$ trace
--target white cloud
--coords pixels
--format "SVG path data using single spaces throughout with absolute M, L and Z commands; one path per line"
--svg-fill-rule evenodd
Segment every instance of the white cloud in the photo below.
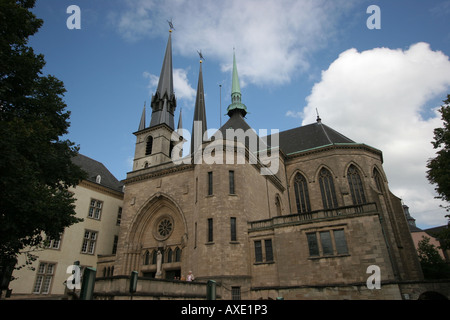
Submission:
M 302 118 L 304 117 L 304 113 L 302 111 L 298 111 L 288 110 L 285 115 L 288 117 L 295 118 Z
M 175 68 L 173 70 L 173 78 L 174 90 L 176 94 L 177 100 L 183 100 L 191 102 L 195 99 L 196 94 L 196 90 L 191 86 L 187 77 L 187 70 Z M 148 87 L 151 94 L 155 92 L 158 85 L 159 77 L 155 75 L 148 72 L 144 72 L 143 75 L 144 77 L 149 79 Z
M 384 166 L 392 191 L 410 207 L 410 211 L 420 225 L 446 224 L 445 211 L 439 208 L 440 201 L 434 199 L 434 187 L 429 184 L 426 178 L 426 164 L 428 159 L 436 156 L 431 144 L 433 137 L 433 129 L 443 125 L 436 111 L 437 106 L 428 104 L 430 100 L 438 98 L 444 99 L 450 86 L 450 58 L 438 51 L 432 51 L 427 43 L 416 43 L 406 50 L 394 50 L 386 48 L 378 48 L 362 52 L 352 49 L 343 52 L 322 74 L 321 81 L 315 84 L 305 106 L 303 124 L 314 122 L 316 117 L 316 108 L 318 108 L 323 122 L 352 139 L 373 146 L 383 151 Z M 423 114 L 432 114 L 425 118 Z
M 219 61 L 223 71 L 231 70 L 233 46 L 235 47 L 240 76 L 242 83 L 269 84 L 279 84 L 288 83 L 293 76 L 309 68 L 309 56 L 324 45 L 338 31 L 337 24 L 342 15 L 350 9 L 356 1 L 344 0 L 329 1 L 321 0 L 229 0 L 225 1 L 173 0 L 164 1 L 164 6 L 155 0 L 129 0 L 126 7 L 117 20 L 117 27 L 120 34 L 128 40 L 135 41 L 144 37 L 164 34 L 168 28 L 166 20 L 172 17 L 175 28 L 173 35 L 173 48 L 182 55 L 195 56 L 197 50 L 201 49 L 206 59 L 215 59 Z

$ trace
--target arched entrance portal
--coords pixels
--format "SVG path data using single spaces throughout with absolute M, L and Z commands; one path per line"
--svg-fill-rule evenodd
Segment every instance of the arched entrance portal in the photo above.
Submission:
M 163 279 L 175 279 L 181 277 L 183 249 L 187 240 L 187 227 L 185 218 L 181 210 L 174 200 L 164 194 L 158 193 L 151 197 L 139 210 L 132 224 L 129 240 L 131 247 L 135 248 L 134 270 L 138 271 L 140 276 Z

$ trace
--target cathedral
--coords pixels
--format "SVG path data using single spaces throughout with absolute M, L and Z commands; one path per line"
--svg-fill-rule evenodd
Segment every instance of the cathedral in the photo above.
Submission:
M 316 122 L 289 130 L 261 135 L 247 123 L 247 107 L 240 88 L 236 59 L 234 54 L 231 100 L 227 109 L 228 121 L 211 137 L 206 136 L 207 127 L 202 68 L 200 60 L 194 115 L 189 146 L 186 130 L 182 129 L 181 112 L 177 127 L 174 120 L 177 104 L 173 83 L 172 60 L 172 33 L 169 34 L 158 86 L 151 100 L 151 119 L 147 123 L 145 107 L 137 131 L 133 166 L 125 179 L 124 200 L 116 255 L 98 257 L 98 275 L 107 268 L 114 271 L 110 279 L 98 277 L 95 287 L 96 297 L 115 298 L 128 295 L 126 282 L 132 271 L 137 271 L 139 278 L 138 294 L 145 298 L 201 298 L 206 281 L 215 280 L 220 299 L 365 299 L 402 299 L 414 293 L 403 284 L 422 280 L 423 276 L 400 199 L 390 192 L 383 166 L 382 151 L 365 144 L 356 142 L 329 127 L 318 116 Z M 185 148 L 189 148 L 189 156 L 181 156 Z M 194 275 L 194 281 L 183 281 L 189 276 Z M 156 296 L 155 287 L 161 288 Z

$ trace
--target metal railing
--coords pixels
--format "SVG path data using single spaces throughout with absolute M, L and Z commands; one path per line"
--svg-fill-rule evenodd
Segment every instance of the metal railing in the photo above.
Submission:
M 330 209 L 325 209 L 313 211 L 305 213 L 286 215 L 274 217 L 270 219 L 261 220 L 249 222 L 249 229 L 256 229 L 273 228 L 271 227 L 287 224 L 300 223 L 304 222 L 305 223 L 320 219 L 324 219 L 333 217 L 346 216 L 363 213 L 377 212 L 377 208 L 376 203 L 368 203 L 365 204 L 341 207 Z

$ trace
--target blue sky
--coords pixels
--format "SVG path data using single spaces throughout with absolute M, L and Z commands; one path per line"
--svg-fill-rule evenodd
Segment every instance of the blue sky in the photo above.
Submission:
M 135 138 L 133 134 L 138 128 L 144 102 L 149 100 L 156 88 L 168 35 L 167 19 L 172 19 L 175 29 L 172 36 L 175 89 L 177 100 L 176 123 L 181 107 L 185 129 L 191 130 L 199 65 L 197 50 L 201 50 L 205 58 L 203 70 L 208 128 L 219 128 L 227 119 L 225 111 L 230 101 L 232 56 L 235 47 L 243 100 L 248 109 L 247 121 L 255 129 L 287 129 L 314 122 L 316 107 L 324 123 L 356 141 L 370 145 L 383 151 L 385 169 L 392 192 L 404 200 L 420 227 L 446 224 L 445 213 L 425 177 L 426 160 L 435 155 L 431 143 L 434 128 L 443 124 L 435 110 L 450 91 L 450 1 L 388 0 L 384 1 L 346 0 L 287 0 L 283 1 L 255 0 L 200 1 L 194 0 L 159 1 L 153 0 L 38 0 L 33 11 L 45 24 L 29 41 L 35 51 L 44 54 L 47 64 L 44 71 L 62 80 L 67 90 L 65 100 L 71 113 L 69 139 L 80 145 L 80 152 L 103 163 L 119 179 L 124 179 L 130 170 L 134 152 Z M 78 5 L 81 11 L 81 29 L 67 29 L 66 22 L 70 15 L 66 11 L 70 5 Z M 369 5 L 378 5 L 381 13 L 381 29 L 368 29 L 366 23 L 371 14 L 366 12 Z M 222 101 L 218 84 L 222 84 Z

